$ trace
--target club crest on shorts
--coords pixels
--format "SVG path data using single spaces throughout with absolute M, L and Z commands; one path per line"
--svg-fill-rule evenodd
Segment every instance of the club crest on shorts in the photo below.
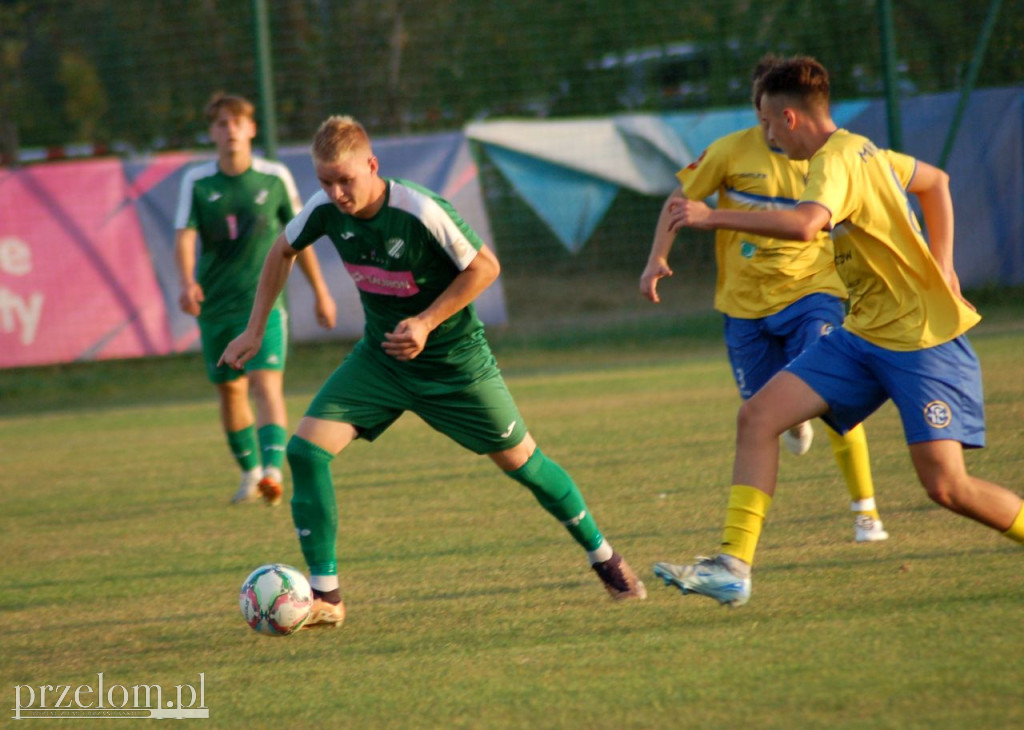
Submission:
M 946 402 L 936 400 L 928 403 L 924 408 L 923 412 L 925 419 L 930 426 L 934 428 L 944 428 L 950 425 L 952 418 L 952 413 L 950 408 Z

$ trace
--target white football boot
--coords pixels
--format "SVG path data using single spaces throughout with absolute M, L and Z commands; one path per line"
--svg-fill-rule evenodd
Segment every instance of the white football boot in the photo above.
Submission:
M 696 593 L 713 598 L 722 604 L 737 608 L 748 602 L 751 590 L 751 579 L 738 576 L 730 570 L 720 556 L 710 558 L 698 556 L 695 563 L 690 565 L 677 565 L 661 562 L 654 564 L 654 574 L 663 579 L 666 585 L 674 585 L 684 594 Z
M 808 452 L 812 444 L 814 436 L 814 431 L 810 421 L 805 421 L 797 426 L 793 427 L 782 434 L 782 439 L 784 444 L 789 451 L 795 455 L 802 456 Z
M 257 468 L 252 470 L 242 472 L 241 482 L 239 488 L 230 500 L 230 504 L 237 504 L 255 501 L 261 497 L 259 486 L 262 473 L 261 469 Z
M 855 542 L 874 542 L 887 540 L 890 536 L 884 528 L 882 521 L 874 518 L 869 515 L 863 514 L 857 516 L 855 520 Z

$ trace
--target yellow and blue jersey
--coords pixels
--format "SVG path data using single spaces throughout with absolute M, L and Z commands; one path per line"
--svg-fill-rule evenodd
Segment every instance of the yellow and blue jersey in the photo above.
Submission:
M 736 231 L 721 229 L 715 235 L 717 274 L 714 308 L 732 317 L 747 319 L 763 318 L 776 313 L 811 293 L 823 293 L 846 299 L 846 290 L 836 272 L 832 243 L 826 232 L 810 242 L 780 240 Z M 729 134 L 713 142 L 696 161 L 677 173 L 684 196 L 698 201 L 717 193 L 719 209 L 767 210 L 793 207 L 804 190 L 807 162 L 789 160 L 783 152 L 769 148 L 760 126 Z
M 828 209 L 837 269 L 850 294 L 850 309 L 843 327 L 879 347 L 904 351 L 937 346 L 955 338 L 977 323 L 981 317 L 952 292 L 930 251 L 905 191 L 917 167 L 914 158 L 889 151 L 880 151 L 869 139 L 840 128 L 809 160 L 807 185 L 799 201 L 816 203 Z

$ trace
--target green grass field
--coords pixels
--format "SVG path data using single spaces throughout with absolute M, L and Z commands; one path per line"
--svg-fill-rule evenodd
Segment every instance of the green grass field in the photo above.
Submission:
M 846 492 L 821 431 L 808 457 L 782 457 L 780 485 L 758 553 L 751 604 L 735 611 L 664 587 L 649 574 L 655 560 L 681 561 L 716 549 L 727 493 L 737 399 L 718 334 L 700 324 L 694 333 L 645 340 L 582 338 L 571 346 L 526 349 L 511 340 L 497 349 L 511 388 L 540 445 L 574 475 L 609 540 L 645 577 L 651 598 L 621 605 L 610 602 L 577 547 L 525 490 L 408 415 L 375 445 L 357 443 L 333 463 L 341 510 L 341 580 L 350 618 L 342 629 L 273 640 L 250 632 L 238 614 L 237 590 L 250 569 L 269 561 L 303 565 L 287 507 L 227 506 L 237 481 L 218 426 L 214 397 L 194 357 L 0 372 L 0 474 L 0 548 L 14 574 L 0 598 L 4 627 L 0 688 L 13 708 L 15 685 L 95 685 L 100 671 L 107 686 L 194 684 L 203 672 L 209 727 L 461 728 L 1020 728 L 1024 722 L 1024 550 L 1002 536 L 932 506 L 913 476 L 895 412 L 888 404 L 867 423 L 879 502 L 891 539 L 885 544 L 855 545 Z M 971 336 L 984 368 L 990 448 L 967 455 L 971 471 L 1024 492 L 1024 328 L 1017 317 L 997 318 Z M 294 352 L 287 387 L 293 423 L 342 347 L 334 344 Z

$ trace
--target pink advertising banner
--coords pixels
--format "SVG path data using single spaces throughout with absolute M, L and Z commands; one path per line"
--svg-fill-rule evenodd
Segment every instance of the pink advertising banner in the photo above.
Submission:
M 79 361 L 156 356 L 198 349 L 197 320 L 178 309 L 179 279 L 175 263 L 173 218 L 182 175 L 191 164 L 210 159 L 209 154 L 167 153 L 138 159 L 96 159 L 46 163 L 15 169 L 0 169 L 0 369 Z M 374 147 L 389 176 L 409 178 L 439 191 L 449 199 L 485 240 L 491 239 L 475 165 L 463 134 L 447 133 L 410 138 L 382 139 Z M 328 333 L 316 325 L 312 296 L 303 276 L 293 276 L 289 282 L 290 326 L 293 342 L 358 337 L 364 328 L 357 289 L 328 240 L 316 244 L 324 276 L 339 308 L 339 323 Z M 280 158 L 292 171 L 303 200 L 319 189 L 306 146 L 282 150 Z M 498 285 L 490 287 L 477 301 L 477 311 L 487 325 L 506 322 L 503 292 Z
M 164 298 L 160 291 L 133 202 L 143 191 L 126 179 L 120 160 L 97 160 L 36 166 L 14 171 L 0 172 L 0 368 L 59 362 L 162 354 L 173 351 Z M 164 167 L 172 171 L 183 163 L 181 158 Z

